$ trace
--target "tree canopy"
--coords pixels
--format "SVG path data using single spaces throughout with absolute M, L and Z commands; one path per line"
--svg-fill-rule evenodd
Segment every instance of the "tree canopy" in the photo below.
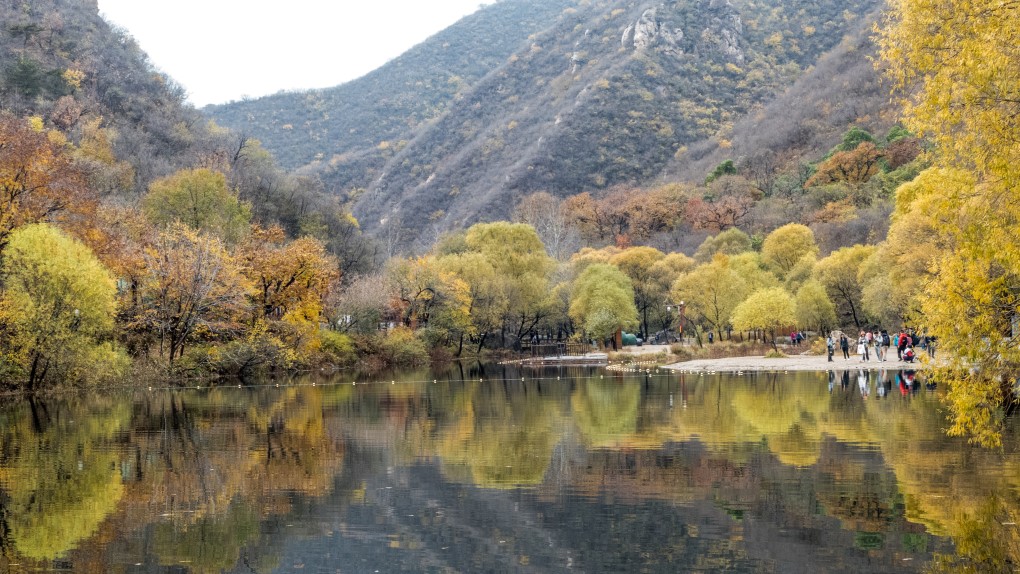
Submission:
M 776 336 L 777 330 L 795 326 L 796 322 L 796 309 L 793 298 L 783 288 L 775 287 L 754 292 L 734 309 L 732 319 L 733 327 L 739 330 L 761 330 L 772 335 L 773 348 L 777 350 Z
M 915 186 L 906 187 L 898 197 L 897 213 L 923 213 L 937 224 L 928 227 L 936 236 L 930 244 L 944 246 L 936 253 L 921 258 L 931 260 L 932 277 L 924 281 L 917 319 L 920 327 L 936 337 L 952 353 L 939 370 L 939 378 L 950 385 L 948 400 L 952 413 L 952 433 L 966 435 L 984 445 L 999 445 L 1005 404 L 1016 402 L 1016 381 L 1020 366 L 1020 348 L 1016 343 L 1017 318 L 1020 314 L 1020 208 L 1020 115 L 1016 112 L 1020 97 L 1020 44 L 1015 40 L 1020 32 L 1020 6 L 1013 2 L 895 0 L 880 35 L 883 60 L 903 99 L 906 128 L 932 141 L 932 165 Z
M 116 288 L 112 276 L 86 246 L 56 228 L 46 224 L 34 224 L 20 228 L 11 234 L 0 277 L 4 289 L 0 294 L 0 325 L 6 325 L 10 332 L 7 346 L 0 355 L 18 366 L 22 378 L 30 389 L 53 380 L 82 382 L 96 379 L 96 370 L 115 376 L 126 365 L 123 358 L 110 344 L 116 309 Z
M 153 182 L 148 193 L 143 200 L 143 209 L 153 222 L 165 226 L 178 221 L 197 231 L 218 236 L 229 243 L 237 241 L 246 232 L 250 219 L 250 207 L 243 203 L 229 190 L 225 174 L 207 169 L 183 170 L 170 176 Z
M 582 325 L 588 334 L 603 339 L 610 338 L 618 329 L 634 328 L 638 323 L 638 311 L 634 302 L 634 292 L 630 279 L 616 267 L 608 264 L 594 264 L 585 269 L 575 283 L 571 297 L 570 308 L 570 315 L 578 324 Z

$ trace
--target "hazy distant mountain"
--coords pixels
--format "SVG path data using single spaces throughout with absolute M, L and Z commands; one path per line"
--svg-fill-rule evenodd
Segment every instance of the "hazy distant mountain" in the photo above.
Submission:
M 480 220 L 506 218 L 517 198 L 540 189 L 560 196 L 624 185 L 645 185 L 667 175 L 699 178 L 698 170 L 730 151 L 748 154 L 758 147 L 811 148 L 818 140 L 803 130 L 838 134 L 851 123 L 878 119 L 883 105 L 875 76 L 866 57 L 870 47 L 866 22 L 883 6 L 882 0 L 704 0 L 630 1 L 502 0 L 461 21 L 369 75 L 334 89 L 280 95 L 205 109 L 220 123 L 259 138 L 285 164 L 322 179 L 327 188 L 347 198 L 365 229 L 402 228 L 414 238 L 428 229 L 458 228 Z M 828 101 L 835 85 L 861 82 L 862 100 L 846 105 Z M 844 85 L 837 92 L 844 100 L 856 93 Z
M 548 27 L 573 0 L 505 0 L 483 8 L 374 71 L 358 79 L 334 88 L 285 93 L 203 108 L 219 123 L 239 130 L 262 141 L 284 167 L 297 168 L 313 161 L 361 153 L 388 142 L 395 146 L 415 130 L 436 119 L 448 110 L 452 101 L 466 92 L 482 78 L 517 52 L 531 35 Z M 320 56 L 324 67 L 333 59 L 357 58 L 358 54 L 328 54 Z M 374 25 L 386 27 L 382 20 Z

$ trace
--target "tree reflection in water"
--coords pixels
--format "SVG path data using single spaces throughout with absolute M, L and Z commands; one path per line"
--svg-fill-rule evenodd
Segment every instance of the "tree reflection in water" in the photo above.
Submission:
M 182 567 L 195 572 L 287 569 L 304 565 L 328 568 L 374 564 L 390 571 L 515 569 L 520 570 L 775 570 L 816 567 L 825 571 L 1011 571 L 1020 556 L 1017 525 L 1020 460 L 1015 449 L 984 451 L 943 435 L 945 420 L 936 395 L 914 383 L 902 394 L 896 372 L 779 375 L 707 376 L 661 372 L 629 375 L 567 369 L 543 374 L 484 366 L 447 373 L 409 372 L 384 384 L 328 383 L 141 393 L 128 397 L 93 396 L 71 400 L 35 400 L 12 404 L 0 411 L 0 537 L 3 563 L 93 571 L 120 571 L 128 562 Z

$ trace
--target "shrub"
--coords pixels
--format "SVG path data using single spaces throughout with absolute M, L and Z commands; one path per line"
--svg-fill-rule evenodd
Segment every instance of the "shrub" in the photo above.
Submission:
M 336 365 L 350 365 L 354 363 L 357 357 L 353 340 L 347 335 L 333 331 L 327 330 L 320 331 L 321 343 L 320 350 L 326 360 Z
M 426 365 L 429 361 L 429 355 L 425 343 L 410 329 L 403 327 L 398 327 L 390 332 L 380 343 L 378 351 L 381 357 L 387 365 L 397 367 L 405 367 Z
M 809 348 L 809 353 L 813 355 L 825 355 L 827 351 L 826 339 L 823 337 L 818 337 L 811 342 Z
M 630 353 L 622 352 L 613 352 L 608 354 L 608 360 L 611 362 L 618 362 L 626 364 L 634 363 L 635 359 L 635 355 Z
M 207 345 L 193 347 L 189 349 L 175 367 L 179 373 L 200 377 L 213 376 L 233 376 L 244 377 L 266 371 L 294 368 L 299 362 L 296 353 L 259 323 L 245 338 L 232 341 L 219 346 Z

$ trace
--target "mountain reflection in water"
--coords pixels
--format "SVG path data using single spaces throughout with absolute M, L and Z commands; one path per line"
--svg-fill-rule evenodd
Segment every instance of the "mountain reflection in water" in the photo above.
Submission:
M 1016 529 L 1020 457 L 1012 445 L 1003 451 L 978 450 L 947 436 L 935 386 L 912 373 L 847 371 L 791 374 L 697 375 L 660 371 L 624 374 L 585 369 L 523 371 L 508 367 L 480 367 L 443 373 L 413 372 L 359 381 L 318 379 L 251 387 L 156 391 L 17 402 L 0 411 L 0 572 L 58 569 L 82 572 L 376 572 L 831 572 L 1008 571 L 1020 555 Z M 1003 443 L 1016 445 L 1015 423 Z

